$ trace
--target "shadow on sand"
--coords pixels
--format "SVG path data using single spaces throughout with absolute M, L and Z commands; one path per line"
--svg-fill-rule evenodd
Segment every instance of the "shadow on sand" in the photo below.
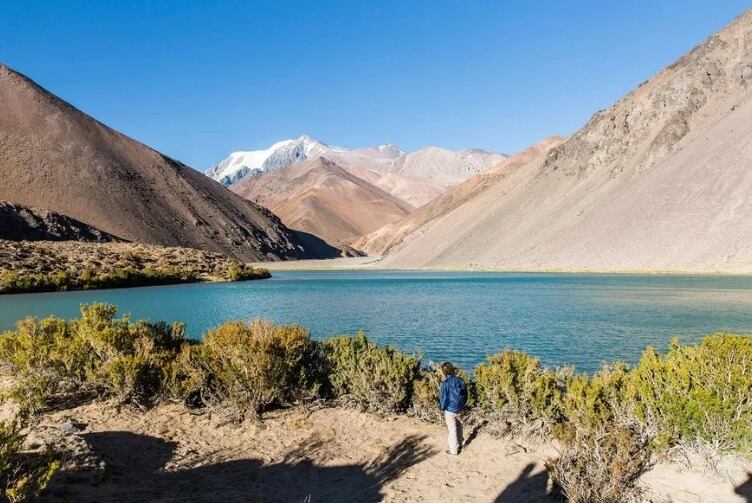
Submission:
M 746 481 L 735 488 L 735 493 L 739 495 L 744 497 L 747 503 L 752 503 L 752 473 L 748 473 L 747 476 L 748 477 Z
M 66 482 L 73 477 L 65 473 L 58 474 L 43 498 L 52 501 L 84 502 L 89 501 L 176 501 L 276 503 L 324 503 L 351 502 L 374 503 L 382 500 L 381 489 L 387 483 L 397 478 L 411 466 L 424 460 L 435 453 L 432 449 L 424 444 L 425 437 L 413 436 L 386 451 L 378 458 L 368 463 L 342 466 L 318 466 L 304 456 L 318 448 L 315 441 L 296 449 L 279 463 L 265 464 L 256 459 L 237 460 L 166 472 L 164 467 L 174 456 L 177 444 L 153 437 L 125 432 L 114 431 L 82 435 L 87 442 L 107 463 L 107 472 L 104 480 L 98 484 L 78 484 Z
M 547 495 L 547 484 L 548 476 L 546 471 L 544 470 L 536 474 L 532 474 L 536 464 L 529 463 L 522 471 L 516 480 L 510 483 L 495 499 L 493 503 L 536 503 L 561 502 L 562 498 Z

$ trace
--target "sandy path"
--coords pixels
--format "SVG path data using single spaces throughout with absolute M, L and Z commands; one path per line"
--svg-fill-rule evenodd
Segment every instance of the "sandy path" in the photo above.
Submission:
M 58 475 L 45 499 L 59 501 L 220 501 L 320 503 L 357 502 L 540 502 L 555 501 L 545 496 L 546 478 L 542 460 L 556 453 L 552 448 L 525 445 L 479 432 L 458 458 L 445 455 L 445 429 L 406 417 L 380 417 L 342 408 L 330 408 L 309 412 L 297 408 L 270 414 L 262 425 L 250 422 L 237 426 L 224 424 L 208 415 L 194 415 L 178 405 L 164 405 L 143 413 L 106 404 L 93 404 L 47 416 L 43 425 L 50 433 L 69 420 L 79 424 L 79 434 L 107 466 L 100 481 L 69 472 Z M 711 479 L 694 472 L 681 472 L 676 466 L 658 466 L 652 476 L 661 493 L 672 498 L 656 497 L 654 501 L 702 501 L 727 503 L 751 501 L 737 495 L 732 484 Z

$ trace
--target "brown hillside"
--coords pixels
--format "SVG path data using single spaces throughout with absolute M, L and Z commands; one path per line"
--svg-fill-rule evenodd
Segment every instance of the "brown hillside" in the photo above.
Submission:
M 332 256 L 338 253 L 320 241 L 306 246 L 270 212 L 233 194 L 202 174 L 98 122 L 6 66 L 0 66 L 0 199 L 19 204 L 44 208 L 64 214 L 127 240 L 147 243 L 198 248 L 246 260 L 256 260 Z
M 249 177 L 231 188 L 245 198 L 272 209 L 289 227 L 320 236 L 331 244 L 345 244 L 388 223 L 401 218 L 412 210 L 411 206 L 365 180 L 354 175 L 329 159 L 316 158 L 298 165 L 290 166 L 256 177 Z

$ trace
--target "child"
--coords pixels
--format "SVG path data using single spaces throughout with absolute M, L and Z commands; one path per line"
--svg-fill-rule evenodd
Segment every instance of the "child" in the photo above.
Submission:
M 443 378 L 440 388 L 439 399 L 440 410 L 444 412 L 446 422 L 448 430 L 448 450 L 445 452 L 450 455 L 458 455 L 463 444 L 462 427 L 459 415 L 464 411 L 467 401 L 468 392 L 466 384 L 462 379 L 455 375 L 455 368 L 450 362 L 444 362 L 441 367 Z

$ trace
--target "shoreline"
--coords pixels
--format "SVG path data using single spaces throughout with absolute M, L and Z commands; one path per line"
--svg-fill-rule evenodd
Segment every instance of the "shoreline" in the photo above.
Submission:
M 747 272 L 674 270 L 630 269 L 534 269 L 516 268 L 518 269 L 467 266 L 445 267 L 381 267 L 377 264 L 383 259 L 380 257 L 345 257 L 332 259 L 310 259 L 267 262 L 253 262 L 249 264 L 255 267 L 263 267 L 271 271 L 334 271 L 339 270 L 343 271 L 420 272 L 495 273 L 506 274 L 593 275 L 597 276 L 606 275 L 635 276 L 717 276 L 740 277 L 752 277 L 752 270 Z

